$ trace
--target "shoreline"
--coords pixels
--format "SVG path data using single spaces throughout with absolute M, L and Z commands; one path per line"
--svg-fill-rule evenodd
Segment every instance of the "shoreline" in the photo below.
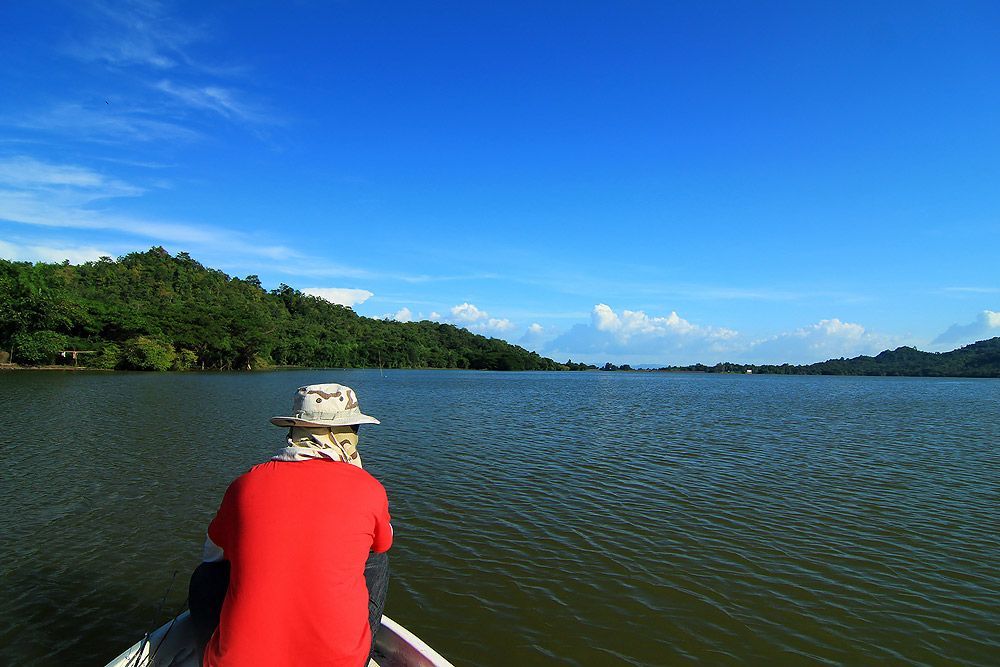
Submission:
M 24 371 L 41 370 L 50 371 L 54 370 L 73 371 L 111 371 L 114 369 L 104 369 L 79 366 L 46 365 L 42 366 L 25 366 L 17 364 L 7 363 L 2 363 L 0 366 L 0 371 L 6 370 L 17 371 Z

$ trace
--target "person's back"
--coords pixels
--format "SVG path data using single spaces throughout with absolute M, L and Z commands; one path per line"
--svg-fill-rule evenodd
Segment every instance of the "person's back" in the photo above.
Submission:
M 271 461 L 257 466 L 232 483 L 208 532 L 212 542 L 221 547 L 232 564 L 229 589 L 218 629 L 207 647 L 204 664 L 209 667 L 228 665 L 363 665 L 367 659 L 371 641 L 368 618 L 369 593 L 363 573 L 370 551 L 385 552 L 391 544 L 387 499 L 383 487 L 363 469 L 345 463 L 319 458 L 300 462 Z
M 204 665 L 211 667 L 276 667 L 298 665 L 363 666 L 367 661 L 384 602 L 388 575 L 387 551 L 393 541 L 385 489 L 362 468 L 356 449 L 358 424 L 379 422 L 360 412 L 352 390 L 336 384 L 304 386 L 297 391 L 294 417 L 273 417 L 272 424 L 291 427 L 286 447 L 267 462 L 254 467 L 229 485 L 215 519 L 209 524 L 205 561 L 192 578 L 191 610 L 205 642 Z

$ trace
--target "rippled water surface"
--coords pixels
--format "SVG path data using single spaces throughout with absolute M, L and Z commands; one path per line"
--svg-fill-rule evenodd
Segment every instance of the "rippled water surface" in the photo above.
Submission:
M 266 420 L 288 411 L 296 386 L 337 380 L 357 389 L 363 410 L 380 418 L 383 425 L 362 427 L 360 447 L 368 469 L 387 486 L 396 534 L 387 612 L 459 665 L 620 665 L 823 663 L 997 664 L 1000 653 L 1000 383 L 994 380 L 688 375 L 641 373 L 500 374 L 452 371 L 292 371 L 248 374 L 161 374 L 5 372 L 0 380 L 0 665 L 103 665 L 141 635 L 159 614 L 161 623 L 184 605 L 188 574 L 199 562 L 204 531 L 228 482 L 281 447 L 284 433 Z

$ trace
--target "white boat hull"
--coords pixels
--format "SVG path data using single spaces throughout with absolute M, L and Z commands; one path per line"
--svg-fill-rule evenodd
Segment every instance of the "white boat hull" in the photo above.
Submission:
M 185 612 L 128 649 L 109 663 L 106 667 L 198 667 L 193 624 L 190 620 L 189 612 Z M 383 615 L 380 628 L 376 636 L 376 654 L 367 667 L 454 667 L 451 663 L 410 632 L 388 617 Z

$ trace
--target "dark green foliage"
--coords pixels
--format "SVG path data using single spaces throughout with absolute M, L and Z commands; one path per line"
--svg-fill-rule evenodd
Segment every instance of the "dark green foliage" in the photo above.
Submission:
M 17 350 L 19 359 L 28 364 L 52 364 L 66 347 L 67 337 L 63 334 L 47 330 L 15 334 L 13 341 L 13 347 Z
M 106 257 L 82 265 L 0 262 L 0 347 L 10 353 L 15 363 L 38 364 L 66 361 L 57 354 L 64 349 L 92 350 L 81 366 L 135 370 L 248 369 L 275 364 L 312 367 L 461 368 L 488 370 L 561 370 L 567 367 L 499 339 L 486 338 L 448 324 L 427 321 L 407 323 L 360 318 L 353 310 L 300 292 L 286 285 L 267 293 L 255 275 L 240 280 L 205 267 L 183 252 L 174 257 L 158 246 L 146 252 L 129 254 L 116 261 Z
M 743 365 L 722 363 L 710 368 L 701 364 L 684 367 L 670 367 L 659 369 L 667 371 L 743 373 L 813 375 L 914 376 L 929 377 L 1000 377 L 1000 336 L 945 353 L 933 353 L 923 352 L 911 347 L 902 347 L 889 351 L 885 351 L 874 357 L 861 356 L 850 359 L 834 359 L 809 365 Z
M 172 345 L 165 341 L 144 336 L 140 336 L 126 342 L 118 360 L 116 367 L 126 370 L 155 370 L 160 371 L 171 370 L 178 355 Z

